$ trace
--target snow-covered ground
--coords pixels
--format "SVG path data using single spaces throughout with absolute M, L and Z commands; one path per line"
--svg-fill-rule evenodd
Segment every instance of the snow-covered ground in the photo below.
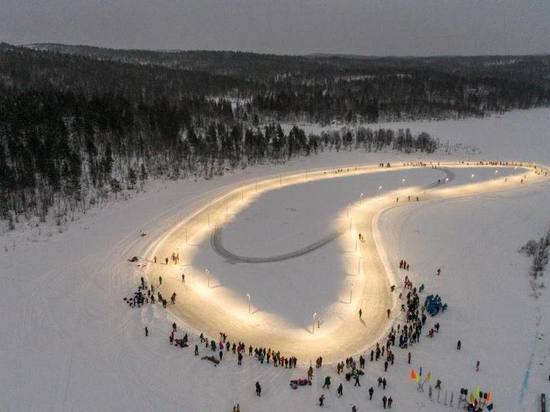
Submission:
M 380 364 L 368 367 L 359 389 L 345 382 L 343 399 L 336 398 L 334 388 L 330 392 L 321 390 L 323 376 L 333 375 L 333 388 L 340 382 L 332 365 L 316 370 L 313 385 L 293 391 L 288 386 L 288 379 L 305 375 L 304 369 L 288 370 L 260 364 L 246 357 L 241 368 L 231 354 L 218 367 L 194 357 L 191 349 L 177 349 L 167 344 L 172 318 L 160 306 L 131 309 L 121 300 L 136 287 L 141 271 L 125 260 L 142 250 L 196 208 L 246 180 L 308 168 L 417 159 L 425 156 L 383 153 L 340 152 L 293 161 L 282 167 L 262 166 L 210 181 L 159 182 L 148 185 L 147 191 L 130 200 L 94 210 L 59 234 L 55 228 L 27 228 L 25 232 L 9 233 L 0 237 L 0 280 L 4 297 L 0 300 L 0 409 L 9 411 L 118 410 L 141 410 L 230 411 L 233 403 L 240 402 L 242 411 L 314 410 L 319 393 L 327 394 L 326 410 L 349 411 L 354 403 L 360 411 L 381 409 L 381 395 L 374 380 L 383 373 Z M 548 227 L 549 184 L 528 186 L 520 190 L 393 209 L 381 217 L 382 241 L 390 256 L 405 256 L 411 264 L 414 276 L 449 303 L 449 310 L 435 320 L 442 324 L 442 332 L 432 340 L 426 339 L 412 350 L 413 366 L 431 370 L 449 391 L 479 385 L 494 392 L 496 411 L 535 410 L 539 392 L 548 388 L 550 346 L 544 336 L 548 334 L 549 299 L 545 290 L 539 299 L 532 298 L 528 278 L 529 260 L 516 252 L 527 240 L 539 237 Z M 475 145 L 482 151 L 474 157 L 529 160 L 550 164 L 550 110 L 541 109 L 461 122 L 423 122 L 409 127 L 427 131 L 454 144 Z M 259 253 L 269 247 L 284 251 L 315 237 L 328 220 L 323 220 L 314 227 L 308 216 L 291 220 L 296 238 L 282 239 L 284 231 L 273 216 L 273 245 L 260 236 L 256 243 L 252 236 L 263 231 L 255 226 L 255 215 L 273 206 L 260 200 L 242 213 L 247 220 L 236 219 L 223 236 L 241 238 L 240 251 Z M 395 365 L 390 369 L 388 393 L 394 398 L 394 409 L 436 411 L 446 407 L 429 401 L 409 380 L 405 354 L 398 351 Z M 347 178 L 326 192 L 349 201 L 363 189 L 359 178 Z M 275 285 L 271 294 L 255 295 L 256 303 L 282 312 L 286 285 Z M 312 208 L 324 200 L 314 198 L 313 188 L 322 182 L 304 185 L 304 193 L 313 197 L 310 204 L 302 197 L 287 199 L 288 207 Z M 338 203 L 328 202 L 318 212 L 328 218 Z M 283 221 L 294 216 L 291 210 L 274 210 Z M 255 397 L 253 383 L 262 382 L 262 398 Z M 457 174 L 456 184 L 472 179 L 470 174 Z M 369 404 L 367 390 L 373 384 L 376 400 Z M 438 154 L 432 158 L 460 158 L 462 154 Z M 272 193 L 273 201 L 282 201 L 283 191 Z M 463 341 L 463 351 L 454 350 L 458 337 Z M 478 358 L 482 362 L 479 374 L 472 370 Z M 148 339 L 142 334 L 145 324 L 151 329 Z M 443 274 L 436 278 L 432 273 L 440 266 Z M 336 292 L 328 289 L 326 299 L 333 299 Z M 191 334 L 191 347 L 199 339 Z M 238 233 L 251 230 L 245 239 Z M 473 179 L 484 178 L 479 170 Z M 290 186 L 285 196 L 293 195 Z M 148 236 L 138 236 L 142 229 Z
M 550 124 L 550 109 L 546 108 L 530 110 L 514 111 L 485 118 L 476 118 L 461 120 L 424 121 L 413 121 L 371 124 L 363 125 L 372 129 L 383 128 L 390 128 L 395 130 L 409 128 L 413 134 L 419 133 L 424 131 L 439 139 L 444 146 L 448 146 L 451 151 L 460 150 L 464 159 L 490 157 L 502 160 L 519 160 L 543 163 L 548 161 L 550 154 L 548 138 L 548 128 Z M 309 125 L 297 124 L 307 132 L 319 133 L 323 130 L 340 129 L 342 125 L 322 127 L 317 125 Z M 285 129 L 290 129 L 293 125 L 286 125 Z
M 500 411 L 538 410 L 534 402 L 540 392 L 548 389 L 548 362 L 543 363 L 549 352 L 549 344 L 540 336 L 550 333 L 548 296 L 533 299 L 527 273 L 530 260 L 516 251 L 527 241 L 544 235 L 549 226 L 548 210 L 544 205 L 550 201 L 550 185 L 546 184 L 515 191 L 454 200 L 446 200 L 416 207 L 416 205 L 393 209 L 382 216 L 381 226 L 385 234 L 385 246 L 392 256 L 406 256 L 414 270 L 413 280 L 426 284 L 428 290 L 437 291 L 449 305 L 451 309 L 441 317 L 443 331 L 432 340 L 426 338 L 423 344 L 415 349 L 415 364 L 430 370 L 451 388 L 479 386 L 493 392 Z M 474 372 L 475 360 L 481 360 L 480 373 Z M 462 351 L 454 350 L 458 339 L 462 339 Z M 435 276 L 436 268 L 441 268 L 443 274 Z M 541 328 L 535 326 L 539 320 Z

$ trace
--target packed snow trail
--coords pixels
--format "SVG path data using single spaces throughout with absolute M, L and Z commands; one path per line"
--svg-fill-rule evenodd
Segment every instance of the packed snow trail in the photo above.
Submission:
M 524 170 L 530 165 L 524 165 L 518 175 L 454 187 L 448 187 L 444 184 L 435 184 L 428 190 L 424 187 L 407 187 L 370 199 L 360 206 L 356 204 L 352 212 L 353 223 L 352 236 L 363 233 L 364 237 L 358 251 L 362 257 L 360 271 L 355 287 L 355 298 L 343 316 L 323 320 L 323 328 L 314 331 L 306 325 L 297 326 L 285 319 L 262 311 L 249 313 L 247 301 L 231 292 L 215 281 L 216 276 L 191 267 L 196 245 L 211 236 L 212 226 L 223 224 L 230 209 L 233 215 L 248 205 L 247 200 L 253 199 L 266 191 L 307 181 L 341 177 L 348 175 L 412 169 L 416 167 L 407 165 L 387 169 L 376 166 L 349 168 L 345 170 L 324 170 L 258 181 L 233 190 L 211 203 L 201 208 L 152 245 L 144 256 L 168 257 L 181 245 L 191 241 L 181 254 L 180 260 L 184 265 L 149 265 L 148 270 L 151 279 L 156 279 L 159 267 L 163 272 L 164 281 L 160 290 L 166 297 L 176 290 L 178 297 L 178 303 L 170 306 L 170 310 L 188 326 L 214 337 L 221 331 L 254 347 L 270 346 L 287 355 L 294 355 L 303 363 L 322 355 L 327 361 L 334 361 L 362 351 L 382 338 L 399 313 L 398 300 L 389 290 L 395 280 L 384 251 L 380 245 L 377 221 L 382 211 L 410 203 L 403 200 L 409 196 L 420 201 L 456 198 L 511 189 L 541 181 L 547 178 L 534 173 L 538 169 Z M 441 163 L 448 168 L 484 167 L 479 164 Z M 184 285 L 181 281 L 181 272 L 184 268 L 190 276 Z M 363 319 L 358 319 L 357 312 L 359 308 L 363 308 Z M 393 315 L 389 320 L 385 311 L 390 308 Z M 402 202 L 396 201 L 401 196 Z

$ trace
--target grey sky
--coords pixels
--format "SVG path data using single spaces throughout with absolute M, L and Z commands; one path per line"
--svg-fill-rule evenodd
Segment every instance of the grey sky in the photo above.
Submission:
M 369 55 L 514 54 L 550 53 L 550 0 L 0 0 L 0 41 L 12 43 L 54 42 L 124 48 L 169 49 L 224 49 L 296 54 L 319 52 L 328 53 L 351 53 Z

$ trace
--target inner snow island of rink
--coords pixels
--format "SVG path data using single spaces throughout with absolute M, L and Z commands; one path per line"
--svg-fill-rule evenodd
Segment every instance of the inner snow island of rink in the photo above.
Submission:
M 428 202 L 447 199 L 472 197 L 479 194 L 514 190 L 526 185 L 533 185 L 548 179 L 549 168 L 536 164 L 513 162 L 439 162 L 433 163 L 363 165 L 341 169 L 319 169 L 243 182 L 226 188 L 224 193 L 208 199 L 168 232 L 151 243 L 140 266 L 152 284 L 157 285 L 155 292 L 167 298 L 175 293 L 175 304 L 167 306 L 171 313 L 189 329 L 213 337 L 222 332 L 255 347 L 270 347 L 306 363 L 320 356 L 329 362 L 362 352 L 380 340 L 396 322 L 403 318 L 401 294 L 405 274 L 391 268 L 403 257 L 387 255 L 381 244 L 378 220 L 382 213 L 396 207 L 421 207 Z

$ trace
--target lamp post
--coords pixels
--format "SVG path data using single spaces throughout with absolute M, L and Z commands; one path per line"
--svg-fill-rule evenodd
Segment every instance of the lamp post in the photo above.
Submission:
M 363 201 L 364 193 L 361 193 L 360 196 L 360 203 L 361 207 L 363 205 Z
M 207 276 L 207 285 L 209 289 L 210 287 L 210 279 L 209 270 L 207 269 L 205 269 L 205 272 Z
M 315 321 L 317 316 L 317 312 L 315 312 L 314 314 L 313 312 L 312 321 L 312 334 L 314 334 L 315 328 Z
M 358 256 L 357 272 L 358 277 L 359 276 L 361 272 L 361 258 L 362 257 Z
M 249 293 L 246 293 L 246 295 L 248 299 L 248 312 L 250 315 L 251 311 L 251 297 Z
M 350 305 L 352 302 L 352 298 L 353 286 L 353 282 L 351 282 L 350 295 Z

